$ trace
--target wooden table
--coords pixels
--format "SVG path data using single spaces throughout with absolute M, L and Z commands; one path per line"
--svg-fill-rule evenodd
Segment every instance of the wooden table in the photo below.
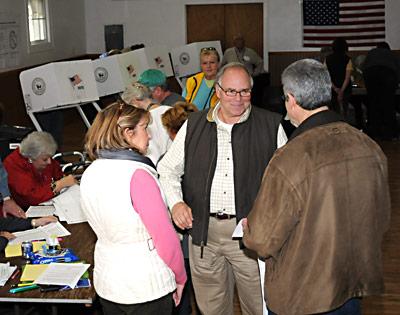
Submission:
M 38 289 L 14 294 L 9 293 L 11 285 L 19 282 L 20 274 L 14 279 L 9 279 L 5 286 L 0 288 L 0 302 L 10 302 L 15 303 L 15 315 L 19 314 L 19 303 L 52 303 L 52 315 L 57 315 L 57 304 L 61 303 L 92 304 L 95 296 L 95 292 L 93 286 L 93 260 L 94 247 L 96 240 L 95 234 L 87 223 L 74 224 L 70 225 L 63 223 L 65 227 L 72 235 L 64 237 L 60 244 L 64 248 L 71 248 L 78 257 L 91 265 L 89 268 L 89 273 L 92 286 L 89 288 L 82 288 L 66 291 L 42 292 Z M 0 256 L 0 262 L 10 261 L 11 265 L 23 266 L 27 261 L 21 257 L 5 258 L 3 252 Z

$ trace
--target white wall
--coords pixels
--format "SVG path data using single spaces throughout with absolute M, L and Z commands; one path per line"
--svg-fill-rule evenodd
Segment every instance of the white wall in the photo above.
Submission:
M 26 4 L 26 0 L 0 0 L 1 4 L 0 9 L 0 14 L 6 14 L 15 19 L 19 25 L 19 43 L 18 47 L 19 53 L 19 61 L 18 68 L 45 63 L 51 61 L 68 58 L 85 54 L 86 50 L 85 15 L 84 11 L 85 7 L 84 1 L 80 0 L 49 0 L 50 19 L 52 35 L 52 45 L 48 50 L 37 52 L 29 52 L 28 47 L 28 36 Z M 0 71 L 10 70 L 2 68 Z
M 264 4 L 264 14 L 266 21 L 264 25 L 264 58 L 269 51 L 299 51 L 314 50 L 302 47 L 302 27 L 301 0 L 243 0 L 239 1 L 231 0 L 134 0 L 85 0 L 86 9 L 87 53 L 99 53 L 105 51 L 104 34 L 104 25 L 111 24 L 124 24 L 124 42 L 126 46 L 136 43 L 143 43 L 149 46 L 161 44 L 166 45 L 170 48 L 186 44 L 185 4 L 250 3 L 259 2 Z M 393 49 L 400 49 L 400 38 L 398 34 L 400 30 L 400 20 L 398 16 L 400 11 L 400 0 L 386 0 L 386 28 L 387 40 L 391 45 Z

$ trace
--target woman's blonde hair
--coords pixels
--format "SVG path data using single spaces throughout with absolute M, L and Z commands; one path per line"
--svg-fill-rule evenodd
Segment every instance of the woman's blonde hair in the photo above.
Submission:
M 169 132 L 176 134 L 184 123 L 188 118 L 189 114 L 198 111 L 197 107 L 194 104 L 185 102 L 176 102 L 174 106 L 163 114 L 161 118 L 163 124 Z
M 128 104 L 132 104 L 132 100 L 138 100 L 142 101 L 151 98 L 151 93 L 150 89 L 146 86 L 136 82 L 126 88 L 126 90 L 122 93 L 121 98 L 122 100 Z
M 124 137 L 123 132 L 126 128 L 130 129 L 134 129 L 142 118 L 145 117 L 149 120 L 149 113 L 143 109 L 137 108 L 122 102 L 117 102 L 111 104 L 98 113 L 92 125 L 87 132 L 85 139 L 85 149 L 89 157 L 94 161 L 98 156 L 98 151 L 101 149 L 127 149 L 131 147 Z

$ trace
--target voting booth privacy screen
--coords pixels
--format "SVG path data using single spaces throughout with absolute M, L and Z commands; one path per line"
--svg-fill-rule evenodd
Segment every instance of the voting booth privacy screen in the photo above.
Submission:
M 206 41 L 204 42 L 197 42 L 178 47 L 171 50 L 171 56 L 173 67 L 174 72 L 176 77 L 186 77 L 192 75 L 201 71 L 200 66 L 200 57 L 199 59 L 201 49 L 204 48 L 214 47 L 219 54 L 221 61 L 223 56 L 220 41 Z
M 96 82 L 98 90 L 100 96 L 110 95 L 124 91 L 126 87 L 137 81 L 142 72 L 149 69 L 157 69 L 164 72 L 166 76 L 173 76 L 172 66 L 170 62 L 168 50 L 165 46 L 155 46 L 153 47 L 147 47 L 132 51 L 99 59 L 93 61 L 93 65 Z
M 20 77 L 20 81 L 27 112 L 37 112 L 50 110 L 69 105 L 86 103 L 98 100 L 99 98 L 91 60 L 79 60 L 73 61 L 51 63 L 21 72 Z

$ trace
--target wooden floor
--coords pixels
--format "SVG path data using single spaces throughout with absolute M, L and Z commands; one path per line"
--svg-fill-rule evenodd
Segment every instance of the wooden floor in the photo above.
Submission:
M 363 315 L 400 315 L 400 141 L 394 142 L 381 142 L 380 144 L 388 159 L 389 169 L 389 180 L 392 203 L 392 214 L 390 230 L 386 233 L 383 244 L 383 254 L 384 276 L 385 286 L 386 290 L 384 295 L 364 298 L 362 303 Z M 65 125 L 63 151 L 73 150 L 82 150 L 84 141 L 85 127 L 78 114 L 73 113 Z M 237 300 L 235 297 L 235 315 L 241 314 Z

